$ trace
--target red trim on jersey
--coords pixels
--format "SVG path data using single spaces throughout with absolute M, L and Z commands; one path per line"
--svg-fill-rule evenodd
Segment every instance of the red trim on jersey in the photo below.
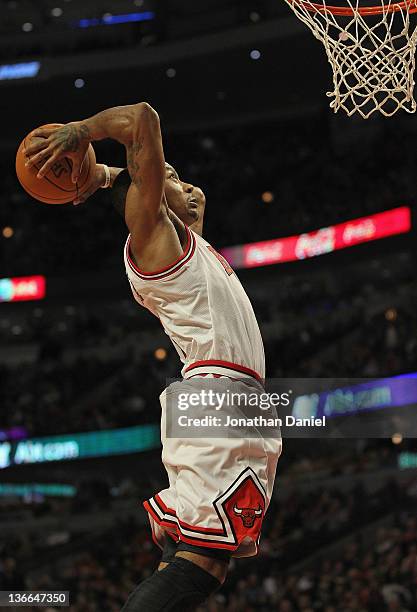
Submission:
M 184 224 L 187 235 L 187 242 L 182 254 L 179 258 L 171 264 L 153 272 L 145 272 L 138 267 L 133 260 L 130 249 L 131 236 L 129 235 L 127 242 L 126 249 L 127 260 L 130 267 L 139 277 L 145 280 L 151 280 L 155 277 L 160 278 L 164 278 L 176 271 L 193 256 L 195 249 L 195 239 L 188 227 Z
M 176 521 L 169 521 L 165 519 L 161 519 L 156 513 L 148 501 L 144 501 L 143 506 L 157 524 L 170 530 L 174 527 L 180 540 L 192 544 L 196 544 L 210 548 L 218 548 L 227 549 L 233 551 L 237 549 L 239 545 L 238 543 L 232 544 L 207 539 L 199 538 L 197 534 L 199 533 L 205 533 L 201 527 L 199 531 L 196 527 L 190 526 L 186 528 L 195 532 L 197 536 L 185 536 L 182 532 L 180 527 Z M 224 535 L 224 531 L 219 529 L 220 533 L 215 535 Z
M 184 372 L 185 373 L 189 372 L 196 368 L 209 366 L 222 367 L 242 373 L 247 374 L 253 377 L 257 380 L 262 383 L 263 381 L 261 377 L 258 373 L 251 369 L 241 365 L 226 361 L 220 360 L 202 360 L 193 363 L 186 368 Z
M 175 516 L 176 516 L 176 511 L 173 509 L 168 507 L 162 500 L 159 495 L 160 494 L 154 494 L 156 495 L 152 498 L 157 502 L 158 507 L 159 506 L 163 513 L 169 514 Z
M 212 373 L 214 374 L 208 373 L 202 373 L 200 374 L 195 374 L 191 376 L 189 376 L 189 380 L 190 379 L 194 377 L 203 377 L 212 376 L 215 378 L 228 378 L 232 380 L 237 380 L 229 376 L 218 374 Z
M 188 544 L 214 549 L 224 549 L 229 550 L 233 552 L 238 548 L 240 544 L 229 544 L 215 541 L 211 541 L 199 538 L 190 537 L 188 536 L 184 536 L 181 532 L 181 541 L 182 541 Z
M 219 528 L 197 527 L 189 524 L 183 521 L 176 516 L 176 512 L 172 509 L 166 506 L 158 494 L 153 497 L 154 500 L 164 513 L 172 516 L 176 517 L 180 525 L 186 529 L 206 534 L 221 535 L 226 535 L 223 529 Z
M 162 519 L 157 515 L 155 511 L 149 503 L 148 501 L 144 501 L 143 504 L 144 509 L 148 512 L 150 516 L 154 519 L 156 523 L 162 526 L 166 527 L 170 529 L 175 528 L 173 529 L 178 530 L 178 526 L 175 520 L 169 521 Z

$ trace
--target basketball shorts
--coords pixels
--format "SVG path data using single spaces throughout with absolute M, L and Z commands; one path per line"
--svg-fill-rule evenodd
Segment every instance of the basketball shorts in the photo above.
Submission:
M 258 436 L 258 431 L 252 433 L 251 437 L 166 437 L 167 410 L 173 405 L 169 401 L 174 394 L 199 392 L 199 377 L 193 377 L 170 385 L 160 396 L 162 412 L 161 419 L 162 460 L 168 474 L 169 486 L 143 503 L 149 517 L 154 542 L 162 549 L 168 536 L 175 541 L 201 547 L 229 551 L 232 557 L 249 557 L 257 554 L 263 520 L 271 499 L 277 464 L 282 448 L 282 441 L 280 435 L 273 437 Z M 221 376 L 227 389 L 237 393 L 253 391 L 254 386 L 263 391 L 261 385 L 255 381 L 243 379 L 235 380 Z

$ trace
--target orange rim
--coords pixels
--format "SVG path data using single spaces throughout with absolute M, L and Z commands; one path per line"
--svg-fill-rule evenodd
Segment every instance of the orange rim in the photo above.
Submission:
M 336 16 L 353 16 L 357 14 L 362 16 L 377 15 L 385 12 L 392 13 L 404 10 L 413 13 L 417 12 L 417 0 L 406 0 L 390 4 L 384 7 L 383 5 L 358 8 L 354 10 L 350 7 L 325 6 L 321 3 L 309 2 L 306 0 L 290 0 L 292 4 L 297 4 L 311 12 L 329 12 Z

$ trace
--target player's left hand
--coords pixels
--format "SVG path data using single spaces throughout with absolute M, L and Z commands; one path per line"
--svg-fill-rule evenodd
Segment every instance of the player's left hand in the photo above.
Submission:
M 106 183 L 106 175 L 103 164 L 96 164 L 94 174 L 92 179 L 87 186 L 86 190 L 78 195 L 78 198 L 72 203 L 75 205 L 82 204 Z
M 39 128 L 32 133 L 34 139 L 25 150 L 25 154 L 27 158 L 26 166 L 30 167 L 36 164 L 44 163 L 39 170 L 37 177 L 40 178 L 44 177 L 56 162 L 64 158 L 69 158 L 72 162 L 72 179 L 73 183 L 77 182 L 80 174 L 82 165 L 90 142 L 88 128 L 81 122 L 73 122 L 60 127 L 53 127 Z

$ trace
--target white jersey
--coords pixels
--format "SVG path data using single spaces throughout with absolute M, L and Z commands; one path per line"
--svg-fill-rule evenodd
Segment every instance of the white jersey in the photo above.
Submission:
M 200 374 L 219 374 L 237 378 L 251 376 L 259 380 L 265 378 L 265 363 L 263 342 L 251 303 L 239 280 L 224 258 L 215 251 L 207 241 L 186 227 L 188 239 L 181 257 L 170 266 L 152 273 L 142 271 L 133 261 L 130 251 L 130 235 L 126 241 L 124 257 L 127 274 L 135 300 L 158 317 L 165 331 L 173 343 L 184 365 L 181 373 L 185 379 Z

